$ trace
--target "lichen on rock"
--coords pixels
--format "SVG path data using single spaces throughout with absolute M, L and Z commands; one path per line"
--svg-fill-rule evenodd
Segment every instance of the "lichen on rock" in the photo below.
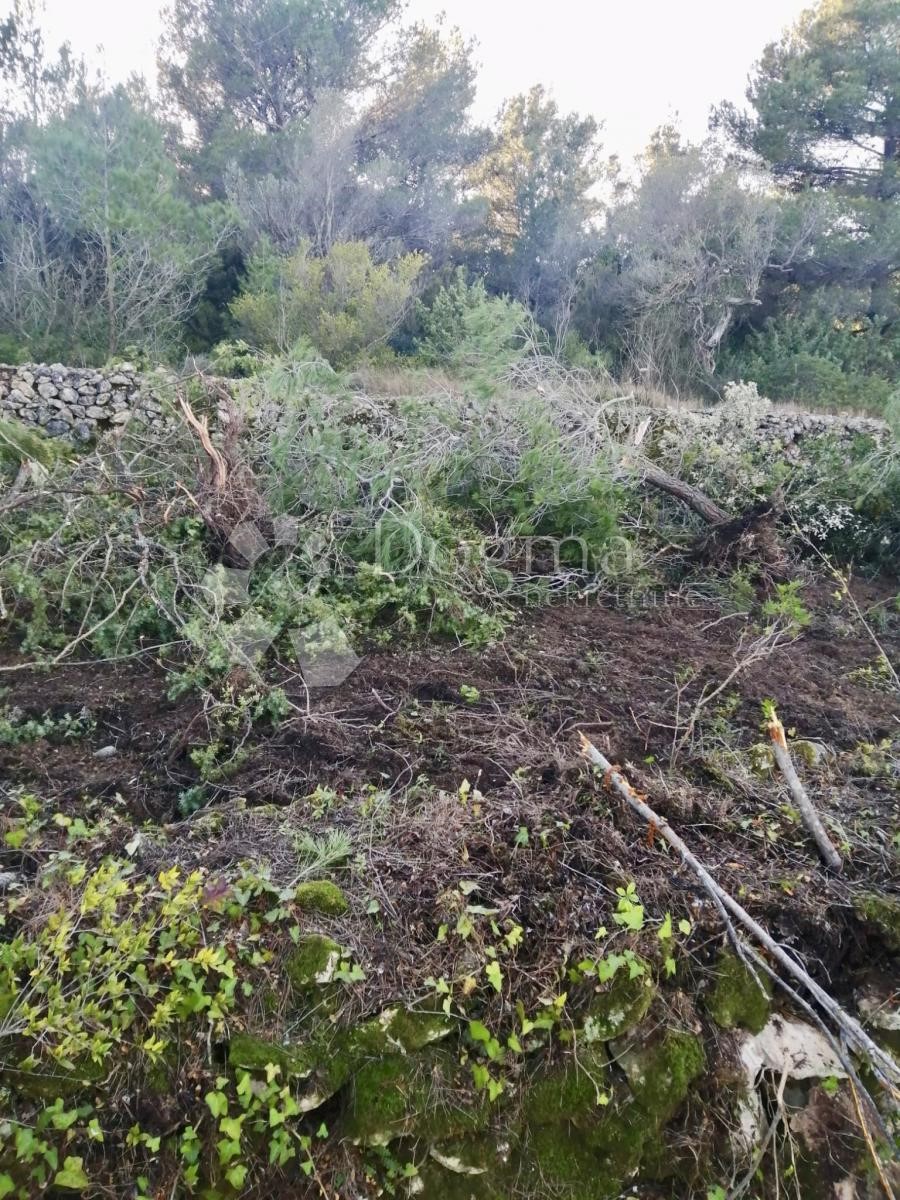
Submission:
M 308 934 L 300 937 L 294 950 L 287 958 L 284 966 L 285 972 L 296 993 L 305 994 L 319 985 L 331 983 L 341 958 L 341 946 L 332 939 L 322 934 Z
M 638 965 L 644 969 L 638 974 L 619 970 L 607 986 L 593 997 L 588 1007 L 585 1029 L 592 1039 L 607 1041 L 620 1036 L 638 1024 L 645 1016 L 656 993 L 649 966 L 643 962 Z

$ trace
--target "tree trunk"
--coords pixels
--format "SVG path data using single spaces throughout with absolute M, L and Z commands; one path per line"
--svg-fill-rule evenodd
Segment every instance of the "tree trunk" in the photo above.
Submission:
M 653 486 L 679 499 L 711 525 L 725 524 L 733 519 L 731 515 L 720 507 L 702 492 L 649 462 L 642 462 L 639 467 L 643 479 Z

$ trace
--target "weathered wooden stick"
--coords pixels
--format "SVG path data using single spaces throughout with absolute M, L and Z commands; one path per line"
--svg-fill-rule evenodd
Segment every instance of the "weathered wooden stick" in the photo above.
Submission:
M 768 952 L 784 971 L 803 986 L 841 1031 L 850 1046 L 866 1057 L 875 1073 L 896 1100 L 900 1094 L 900 1066 L 867 1035 L 858 1021 L 845 1011 L 767 932 L 750 914 L 721 887 L 664 818 L 653 811 L 609 760 L 581 733 L 582 752 L 589 761 L 602 768 L 606 785 L 612 789 L 678 853 L 684 863 L 694 871 L 704 888 L 716 904 L 725 908 Z
M 796 771 L 787 744 L 783 725 L 772 707 L 769 711 L 767 731 L 771 740 L 775 760 L 787 784 L 793 798 L 800 812 L 803 823 L 815 842 L 823 860 L 834 872 L 841 872 L 843 865 L 841 857 L 830 840 L 829 836 Z
M 206 417 L 198 418 L 187 400 L 183 394 L 179 394 L 178 398 L 185 420 L 197 436 L 205 453 L 208 457 L 212 472 L 211 481 L 217 491 L 223 491 L 228 479 L 228 469 L 224 457 L 212 443 Z

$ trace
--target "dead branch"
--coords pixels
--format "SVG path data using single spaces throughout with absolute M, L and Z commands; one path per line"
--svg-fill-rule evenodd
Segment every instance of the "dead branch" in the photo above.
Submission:
M 225 390 L 219 387 L 214 391 L 224 403 L 231 406 L 220 443 L 221 448 L 212 442 L 207 416 L 198 417 L 183 393 L 178 393 L 178 401 L 187 425 L 198 438 L 205 460 L 195 497 L 179 482 L 179 486 L 195 504 L 209 530 L 221 542 L 227 565 L 246 566 L 246 556 L 236 537 L 242 525 L 249 524 L 260 537 L 271 526 L 266 502 L 260 493 L 251 470 L 242 456 L 239 440 L 243 425 Z
M 734 518 L 698 489 L 688 484 L 651 463 L 642 460 L 639 467 L 642 478 L 652 486 L 673 496 L 684 503 L 711 525 L 723 525 Z
M 228 468 L 222 453 L 213 445 L 209 431 L 207 417 L 198 418 L 183 393 L 179 393 L 178 401 L 186 421 L 191 429 L 195 432 L 208 459 L 211 473 L 209 483 L 218 492 L 223 491 L 228 481 Z
M 705 890 L 717 906 L 723 906 L 735 919 L 769 954 L 788 975 L 802 986 L 836 1025 L 847 1043 L 867 1060 L 876 1076 L 888 1091 L 895 1106 L 900 1098 L 900 1066 L 867 1035 L 858 1021 L 844 1010 L 731 895 L 720 886 L 663 817 L 653 811 L 616 768 L 582 733 L 580 737 L 582 753 L 590 761 L 603 769 L 605 785 L 614 791 L 677 852 L 683 862 L 693 870 Z
M 800 812 L 803 823 L 815 842 L 822 858 L 831 869 L 837 872 L 842 870 L 842 860 L 831 840 L 796 771 L 787 745 L 784 728 L 773 707 L 767 725 L 767 731 L 771 740 L 775 760 L 787 784 L 793 798 Z

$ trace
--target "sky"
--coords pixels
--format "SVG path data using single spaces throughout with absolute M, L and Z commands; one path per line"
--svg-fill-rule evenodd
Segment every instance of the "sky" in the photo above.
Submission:
M 643 150 L 654 128 L 675 117 L 687 139 L 703 138 L 710 106 L 724 99 L 742 100 L 748 74 L 762 49 L 809 5 L 809 0 L 588 0 L 430 0 L 408 0 L 408 18 L 431 22 L 444 11 L 447 23 L 478 39 L 479 87 L 476 114 L 482 120 L 493 116 L 504 98 L 542 82 L 564 109 L 590 114 L 603 123 L 605 149 L 628 162 Z M 52 43 L 67 39 L 114 82 L 136 71 L 152 79 L 155 69 L 155 46 L 162 25 L 158 0 L 46 0 L 46 25 Z M 0 14 L 8 10 L 11 0 L 0 0 Z

